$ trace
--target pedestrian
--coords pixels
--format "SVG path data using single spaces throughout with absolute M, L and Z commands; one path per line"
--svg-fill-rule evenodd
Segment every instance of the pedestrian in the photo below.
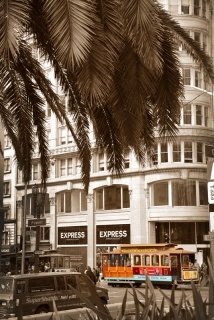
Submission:
M 90 266 L 88 266 L 87 269 L 86 275 L 90 278 L 92 282 L 96 285 L 96 279 L 94 273 L 92 271 Z
M 96 276 L 97 282 L 100 282 L 100 269 L 97 265 L 96 270 Z

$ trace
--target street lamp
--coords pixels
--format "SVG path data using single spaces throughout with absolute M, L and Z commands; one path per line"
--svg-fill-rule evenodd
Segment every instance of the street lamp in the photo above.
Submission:
M 45 198 L 47 190 L 47 188 L 42 185 L 40 187 L 35 184 L 32 188 L 33 201 L 34 213 L 34 218 L 39 219 L 42 217 L 40 216 L 44 216 L 44 212 Z M 39 253 L 40 237 L 40 224 L 39 224 L 37 225 L 36 226 L 36 238 L 35 257 L 35 272 L 39 272 L 39 256 L 38 251 Z

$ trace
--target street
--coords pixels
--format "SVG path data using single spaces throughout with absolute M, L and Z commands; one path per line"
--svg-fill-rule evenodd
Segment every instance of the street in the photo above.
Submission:
M 133 301 L 132 290 L 131 286 L 127 288 L 118 286 L 116 287 L 108 286 L 106 282 L 102 281 L 99 285 L 106 288 L 108 288 L 109 292 L 109 300 L 108 304 L 112 304 L 121 303 L 123 299 L 126 289 L 128 290 L 127 301 Z M 184 292 L 187 298 L 193 306 L 192 290 L 190 285 L 179 286 L 175 291 L 175 302 L 178 303 L 181 296 L 182 292 Z M 163 298 L 163 296 L 159 289 L 155 289 L 156 299 L 157 302 L 159 307 Z M 208 300 L 208 287 L 204 287 L 200 290 L 203 301 L 207 298 Z M 169 289 L 161 289 L 169 298 L 171 295 L 171 290 Z M 145 293 L 145 287 L 143 284 L 140 288 L 136 288 L 136 292 L 140 292 Z M 139 293 L 138 296 L 139 300 L 143 300 L 143 298 Z M 165 304 L 167 305 L 167 303 L 165 300 Z

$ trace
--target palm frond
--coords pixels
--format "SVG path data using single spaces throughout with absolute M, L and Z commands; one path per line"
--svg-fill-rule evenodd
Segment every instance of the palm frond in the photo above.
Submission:
M 155 107 L 154 110 L 154 116 L 156 120 L 157 125 L 160 136 L 165 136 L 174 137 L 178 130 L 178 126 L 180 119 L 180 103 L 181 99 L 184 95 L 184 89 L 182 79 L 180 72 L 180 64 L 176 52 L 176 45 L 173 41 L 171 33 L 166 27 L 163 34 L 162 49 L 162 70 L 157 78 L 156 85 L 156 91 L 153 97 L 152 96 L 152 101 Z
M 56 0 L 51 1 L 44 1 L 44 9 L 48 20 L 50 36 L 54 43 L 56 57 L 62 64 L 66 68 L 70 70 L 74 68 L 75 64 L 80 65 L 84 62 L 87 57 L 90 50 L 91 45 L 92 33 L 91 29 L 94 23 L 93 21 L 95 13 L 95 9 L 92 3 L 82 0 L 77 1 L 73 0 L 68 1 Z
M 8 107 L 12 115 L 14 123 L 17 129 L 19 145 L 20 150 L 22 157 L 22 165 L 21 169 L 23 170 L 24 181 L 27 182 L 30 180 L 31 174 L 31 163 L 33 155 L 34 145 L 34 137 L 32 115 L 32 110 L 28 101 L 28 97 L 26 93 L 25 86 L 23 82 L 15 68 L 12 68 L 12 64 L 10 64 L 10 77 L 11 79 L 10 84 L 5 91 L 5 94 L 8 100 Z
M 142 1 L 130 0 L 126 0 L 122 2 L 122 6 L 124 22 L 124 28 L 128 39 L 131 43 L 136 52 L 150 70 L 154 70 L 159 68 L 161 64 L 160 49 L 161 32 L 160 31 L 162 28 L 158 14 L 156 2 L 152 0 Z

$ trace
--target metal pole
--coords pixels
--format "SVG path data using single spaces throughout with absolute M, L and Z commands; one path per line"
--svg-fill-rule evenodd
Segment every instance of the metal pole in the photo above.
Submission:
M 25 190 L 24 201 L 23 216 L 23 220 L 22 227 L 23 225 L 22 231 L 22 235 L 23 239 L 22 244 L 22 252 L 21 269 L 21 275 L 23 275 L 25 270 L 25 246 L 26 230 L 26 213 L 27 197 L 27 184 L 25 181 Z

